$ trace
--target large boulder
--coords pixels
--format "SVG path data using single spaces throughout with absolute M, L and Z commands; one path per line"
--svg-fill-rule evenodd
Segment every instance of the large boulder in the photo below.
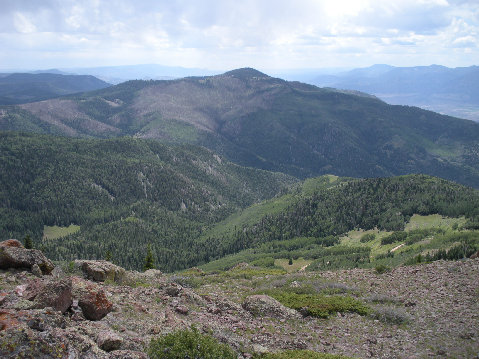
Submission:
M 22 245 L 18 246 L 19 241 L 13 240 L 8 240 L 0 243 L 0 269 L 5 269 L 14 268 L 32 270 L 32 267 L 36 264 L 40 269 L 43 274 L 50 274 L 55 267 L 53 264 L 41 251 L 33 249 L 25 249 Z
M 106 294 L 102 288 L 96 284 L 78 277 L 72 277 L 73 298 L 78 300 L 78 304 L 82 311 L 86 319 L 97 321 L 101 319 L 113 310 L 113 303 L 106 298 Z
M 75 264 L 83 273 L 86 278 L 98 282 L 103 282 L 108 279 L 120 283 L 125 274 L 125 269 L 105 260 L 75 260 Z
M 50 307 L 60 312 L 65 313 L 72 304 L 72 283 L 70 278 L 63 278 L 65 279 L 56 280 L 52 279 L 46 280 L 37 279 L 31 280 L 24 284 L 17 286 L 15 291 L 18 296 L 29 301 L 34 301 L 33 307 L 40 309 Z
M 283 305 L 278 301 L 270 296 L 264 295 L 253 295 L 247 297 L 243 303 L 243 308 L 254 315 L 261 316 L 269 316 L 279 318 L 285 318 L 298 319 L 302 316 L 296 311 L 292 309 L 288 308 Z
M 35 306 L 37 308 L 42 308 L 51 307 L 63 313 L 65 313 L 72 304 L 72 282 L 70 278 L 63 278 L 65 279 L 47 281 L 39 292 L 36 296 L 34 300 Z

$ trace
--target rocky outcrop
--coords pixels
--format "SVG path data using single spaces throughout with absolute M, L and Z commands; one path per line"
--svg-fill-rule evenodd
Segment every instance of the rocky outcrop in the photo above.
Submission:
M 264 295 L 253 295 L 247 297 L 243 303 L 243 308 L 254 315 L 269 316 L 279 318 L 288 318 L 297 319 L 301 317 L 299 313 L 292 309 L 288 308 L 283 305 L 278 301 L 270 296 Z
M 81 309 L 85 318 L 94 321 L 102 319 L 106 315 L 113 309 L 113 303 L 107 298 L 104 290 L 99 286 L 94 283 L 78 277 L 72 277 L 72 283 L 73 289 L 72 291 L 74 299 L 78 299 L 78 305 Z
M 0 243 L 0 269 L 7 269 L 11 268 L 32 270 L 33 265 L 37 265 L 42 274 L 50 274 L 55 267 L 51 261 L 47 258 L 44 255 L 41 251 L 33 249 L 25 249 L 17 240 L 8 240 Z
M 75 260 L 75 264 L 83 273 L 86 278 L 98 282 L 103 282 L 109 280 L 117 282 L 121 282 L 121 281 L 125 275 L 125 269 L 105 260 Z

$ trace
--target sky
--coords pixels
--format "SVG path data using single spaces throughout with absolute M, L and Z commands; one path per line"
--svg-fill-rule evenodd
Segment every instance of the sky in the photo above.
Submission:
M 308 69 L 345 67 L 349 68 L 364 67 L 379 63 L 397 66 L 414 66 L 436 64 L 452 67 L 479 65 L 479 0 L 232 0 L 0 0 L 0 69 L 37 69 L 152 64 L 221 70 L 248 67 L 263 69 Z

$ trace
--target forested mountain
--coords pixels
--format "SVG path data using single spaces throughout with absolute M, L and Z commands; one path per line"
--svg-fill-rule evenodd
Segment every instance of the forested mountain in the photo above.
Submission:
M 94 92 L 18 106 L 0 108 L 0 129 L 19 130 L 105 138 L 126 135 L 179 143 L 189 143 L 205 146 L 239 164 L 264 169 L 284 172 L 302 178 L 330 173 L 343 176 L 365 177 L 386 176 L 414 173 L 424 173 L 479 187 L 479 124 L 446 116 L 412 107 L 389 105 L 373 97 L 346 93 L 330 89 L 322 89 L 309 85 L 272 78 L 253 69 L 240 69 L 216 76 L 179 79 L 171 81 L 132 81 Z
M 224 254 L 236 252 L 243 249 L 255 247 L 269 242 L 290 240 L 299 237 L 323 238 L 340 235 L 357 228 L 368 230 L 375 228 L 388 231 L 401 231 L 413 214 L 427 215 L 436 214 L 453 217 L 465 216 L 474 219 L 479 216 L 479 191 L 438 178 L 422 175 L 408 175 L 399 177 L 362 179 L 332 178 L 328 176 L 306 181 L 304 185 L 285 195 L 255 206 L 239 214 L 235 214 L 221 222 L 203 235 L 204 242 L 219 242 L 224 249 Z M 311 189 L 310 183 L 315 184 Z
M 152 249 L 156 262 L 162 270 L 170 271 L 205 263 L 242 250 L 303 237 L 319 248 L 336 244 L 334 237 L 356 228 L 370 229 L 401 230 L 413 214 L 440 214 L 453 217 L 464 216 L 477 219 L 479 212 L 479 194 L 477 190 L 425 175 L 413 175 L 389 178 L 359 179 L 325 176 L 298 184 L 289 176 L 234 165 L 206 149 L 187 145 L 166 145 L 153 140 L 127 138 L 109 139 L 78 139 L 31 134 L 4 133 L 0 137 L 0 237 L 4 239 L 31 235 L 35 246 L 41 248 L 52 258 L 58 260 L 111 257 L 114 262 L 129 268 L 141 269 L 148 243 Z M 75 230 L 53 238 L 41 236 L 49 226 L 65 226 L 76 225 Z M 257 201 L 270 198 L 268 201 L 246 208 Z
M 77 139 L 29 134 L 4 133 L 0 133 L 0 238 L 23 238 L 27 233 L 31 235 L 37 248 L 41 246 L 56 259 L 104 257 L 109 250 L 117 262 L 130 267 L 140 268 L 147 244 L 151 243 L 164 269 L 182 268 L 188 265 L 192 255 L 191 242 L 199 236 L 203 227 L 218 221 L 235 211 L 263 199 L 270 198 L 296 180 L 288 176 L 239 166 L 226 161 L 208 150 L 199 147 L 164 145 L 157 141 L 127 138 L 105 140 Z M 79 225 L 81 230 L 64 240 L 41 240 L 44 226 L 68 226 L 72 224 Z
M 6 105 L 19 104 L 44 100 L 70 94 L 96 90 L 109 87 L 109 84 L 93 76 L 85 75 L 69 75 L 49 73 L 40 73 L 36 74 L 26 73 L 15 73 L 11 74 L 4 74 L 0 76 L 0 105 Z
M 417 106 L 434 111 L 472 120 L 479 121 L 479 66 L 474 66 L 459 68 L 450 68 L 436 65 L 412 67 L 396 67 L 385 65 L 375 65 L 371 67 L 356 69 L 334 75 L 324 75 L 315 77 L 307 82 L 321 87 L 325 86 L 366 92 L 377 96 L 387 102 L 393 104 Z

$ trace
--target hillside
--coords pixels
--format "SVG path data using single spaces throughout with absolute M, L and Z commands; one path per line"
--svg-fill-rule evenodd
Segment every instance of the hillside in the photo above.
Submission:
M 388 176 L 415 173 L 422 173 L 438 176 L 479 188 L 479 174 L 478 149 L 479 125 L 471 121 L 461 120 L 412 107 L 392 106 L 374 98 L 272 78 L 253 69 L 240 69 L 216 76 L 180 79 L 172 81 L 131 81 L 96 92 L 10 107 L 0 108 L 0 129 L 58 133 L 74 136 L 88 136 L 104 138 L 126 135 L 177 143 L 187 143 L 205 146 L 241 165 L 282 172 L 303 178 L 330 173 L 341 176 L 364 177 Z
M 379 265 L 396 265 L 414 261 L 417 255 L 440 249 L 449 249 L 462 240 L 472 252 L 479 247 L 479 234 L 476 230 L 479 212 L 479 192 L 438 178 L 420 175 L 409 176 L 357 180 L 327 176 L 308 180 L 289 193 L 254 205 L 223 220 L 204 233 L 200 239 L 205 243 L 218 242 L 219 259 L 202 267 L 206 269 L 228 269 L 242 262 L 265 266 L 275 266 L 283 260 L 304 258 L 303 265 L 310 269 L 372 267 Z M 441 230 L 432 225 L 419 228 L 407 225 L 417 215 L 426 216 L 432 215 L 451 218 L 444 222 Z M 452 223 L 456 223 L 455 230 L 451 230 Z M 471 231 L 458 231 L 459 227 Z M 368 233 L 370 237 L 361 238 Z
M 81 75 L 82 76 L 47 73 L 32 74 L 28 73 L 15 73 L 13 74 L 5 74 L 0 77 L 0 105 L 9 105 L 26 103 L 39 101 L 66 95 L 76 93 L 91 91 L 108 87 L 111 85 L 93 76 Z
M 476 190 L 437 178 L 421 175 L 371 179 L 340 178 L 329 175 L 295 184 L 295 179 L 282 174 L 241 167 L 225 160 L 208 150 L 188 145 L 167 145 L 151 140 L 124 138 L 106 140 L 76 139 L 43 135 L 2 133 L 0 145 L 1 153 L 0 231 L 2 238 L 32 236 L 35 246 L 41 248 L 54 260 L 68 261 L 77 258 L 109 258 L 128 268 L 140 269 L 150 243 L 155 263 L 163 270 L 171 271 L 219 260 L 218 268 L 227 268 L 241 261 L 272 260 L 304 257 L 318 263 L 327 259 L 337 267 L 368 265 L 379 255 L 385 255 L 396 245 L 409 241 L 407 234 L 382 245 L 382 237 L 392 231 L 403 231 L 413 215 L 428 215 L 437 214 L 453 218 L 464 217 L 461 227 L 474 229 L 478 214 L 479 194 Z M 454 232 L 451 236 L 434 232 L 420 233 L 411 245 L 431 235 L 438 237 L 430 246 L 437 249 L 464 239 L 475 249 L 476 233 L 464 234 Z M 386 231 L 368 244 L 355 244 L 346 249 L 339 237 L 357 229 Z M 401 263 L 420 253 L 415 246 L 403 249 L 413 248 Z M 373 255 L 371 245 L 379 246 Z
M 460 68 L 449 68 L 437 65 L 413 67 L 396 67 L 384 65 L 375 65 L 368 68 L 356 69 L 334 75 L 318 76 L 306 82 L 322 87 L 326 86 L 337 88 L 362 91 L 375 95 L 390 104 L 417 106 L 430 110 L 462 118 L 479 121 L 479 67 L 475 66 Z
M 30 233 L 36 246 L 43 247 L 53 259 L 68 260 L 75 258 L 104 258 L 109 251 L 118 263 L 131 268 L 141 268 L 147 244 L 150 243 L 163 269 L 183 268 L 198 258 L 191 243 L 197 238 L 203 227 L 222 219 L 237 210 L 264 199 L 270 198 L 296 180 L 287 176 L 239 166 L 225 160 L 208 150 L 199 147 L 163 145 L 156 141 L 127 138 L 107 140 L 77 139 L 29 134 L 0 133 L 0 238 L 23 237 Z M 61 239 L 43 238 L 44 226 L 68 227 L 72 224 L 77 225 L 69 230 L 56 228 L 63 234 L 71 234 Z
M 477 298 L 478 259 L 467 259 L 462 261 L 438 261 L 428 264 L 399 267 L 382 274 L 369 269 L 287 273 L 283 270 L 267 270 L 250 266 L 239 267 L 225 272 L 205 273 L 198 270 L 185 271 L 179 275 L 166 275 L 154 270 L 143 273 L 128 272 L 107 262 L 77 262 L 69 266 L 53 268 L 52 275 L 41 275 L 29 267 L 0 269 L 0 307 L 1 311 L 0 356 L 7 359 L 21 358 L 93 358 L 104 359 L 191 358 L 200 357 L 242 359 L 345 359 L 374 357 L 383 358 L 475 358 L 478 352 L 477 329 L 479 325 Z M 0 251 L 14 253 L 29 251 L 22 248 L 9 248 L 0 241 Z M 88 275 L 94 268 L 96 278 Z

